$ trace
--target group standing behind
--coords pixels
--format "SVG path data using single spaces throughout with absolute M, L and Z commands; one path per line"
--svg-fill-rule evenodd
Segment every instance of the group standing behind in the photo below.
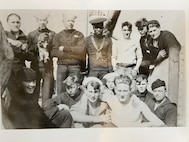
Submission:
M 116 41 L 113 46 L 112 39 L 103 33 L 105 18 L 100 18 L 90 19 L 89 21 L 93 28 L 94 33 L 85 38 L 81 32 L 74 29 L 74 24 L 77 18 L 76 14 L 66 13 L 63 14 L 63 24 L 65 28 L 57 34 L 47 28 L 48 20 L 49 15 L 41 15 L 35 16 L 38 24 L 38 28 L 28 34 L 28 38 L 20 29 L 20 25 L 21 17 L 14 13 L 8 15 L 7 20 L 10 30 L 6 32 L 7 38 L 14 52 L 14 58 L 12 72 L 7 86 L 10 96 L 10 107 L 7 111 L 7 113 L 13 123 L 15 128 L 38 128 L 59 127 L 63 128 L 74 127 L 108 127 L 165 126 L 177 126 L 177 106 L 169 100 L 166 94 L 167 86 L 166 82 L 159 78 L 151 82 L 151 88 L 152 92 L 146 87 L 149 86 L 148 77 L 153 75 L 153 71 L 169 56 L 169 48 L 176 48 L 180 49 L 180 44 L 172 33 L 168 31 L 160 31 L 160 25 L 158 21 L 154 20 L 148 21 L 144 18 L 137 20 L 135 24 L 141 36 L 140 41 L 135 41 L 133 36 L 131 36 L 133 25 L 127 21 L 122 23 L 122 30 L 123 38 Z M 21 124 L 22 118 L 16 120 L 16 116 L 21 113 L 24 119 L 29 119 L 30 115 L 37 115 L 33 126 L 25 124 L 30 122 L 27 120 Z M 53 57 L 58 58 L 57 64 L 58 64 L 56 85 L 55 86 L 53 75 Z M 33 112 L 23 113 L 31 108 L 32 104 L 38 110 L 38 114 Z M 26 68 L 25 61 L 27 60 L 31 62 L 31 69 Z M 37 104 L 41 93 L 42 99 L 42 108 Z M 28 105 L 25 109 L 21 108 L 26 102 L 28 100 Z M 34 85 L 24 85 L 32 82 Z M 13 114 L 13 109 L 20 109 L 15 111 Z M 40 120 L 44 118 L 44 123 Z M 15 107 L 16 105 L 21 107 Z

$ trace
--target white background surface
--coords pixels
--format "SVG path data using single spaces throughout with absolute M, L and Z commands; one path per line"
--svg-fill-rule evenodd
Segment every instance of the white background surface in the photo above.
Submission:
M 187 122 L 187 127 L 177 128 L 123 128 L 125 129 L 120 128 L 108 129 L 109 128 L 99 129 L 73 129 L 41 130 L 0 130 L 0 142 L 56 142 L 60 141 L 67 142 L 113 142 L 172 142 L 189 142 L 189 134 L 188 136 L 189 128 L 189 122 Z M 106 9 L 104 10 L 110 9 L 133 10 L 186 10 L 186 24 L 185 22 L 186 27 L 185 31 L 186 35 L 186 46 L 187 48 L 189 44 L 188 38 L 189 24 L 189 13 L 187 8 L 189 8 L 189 4 L 188 0 L 143 0 L 139 1 L 135 0 L 89 0 L 71 0 L 67 1 L 63 0 L 54 0 L 50 1 L 44 0 L 14 0 L 0 0 L 0 9 L 55 9 Z M 189 91 L 187 88 L 187 97 L 186 101 L 187 119 L 185 120 L 189 120 L 188 114 L 189 102 Z M 184 39 L 181 37 L 179 39 L 183 45 Z M 187 57 L 189 52 L 186 47 L 186 56 Z M 183 17 L 177 17 L 179 22 Z M 174 22 L 170 28 L 177 25 Z M 186 83 L 189 79 L 188 75 L 187 73 Z M 188 69 L 188 65 L 186 64 L 186 70 Z M 189 59 L 187 58 L 187 64 L 189 61 Z

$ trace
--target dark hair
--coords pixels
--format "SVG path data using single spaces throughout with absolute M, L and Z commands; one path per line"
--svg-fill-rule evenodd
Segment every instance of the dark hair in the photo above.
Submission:
M 146 18 L 142 18 L 138 20 L 137 20 L 135 24 L 136 27 L 138 28 L 143 27 L 148 25 L 148 22 Z
M 14 13 L 12 13 L 8 15 L 7 18 L 7 23 L 8 21 L 11 16 L 15 16 L 19 18 L 20 21 L 21 19 L 21 18 L 18 14 Z
M 138 76 L 137 74 L 136 81 L 136 82 L 140 82 L 139 83 L 144 80 L 148 81 L 147 76 L 143 74 L 139 74 Z
M 151 27 L 155 27 L 160 28 L 160 23 L 156 20 L 150 20 L 148 23 L 148 29 Z
M 100 89 L 100 84 L 99 83 L 95 81 L 92 81 L 88 83 L 87 86 L 88 88 L 88 84 L 89 85 L 93 87 L 95 91 L 99 91 Z
M 132 24 L 130 22 L 126 21 L 122 23 L 122 28 L 125 26 L 127 26 L 130 32 L 131 30 L 132 32 Z
M 129 85 L 130 86 L 132 82 L 131 83 L 131 78 L 129 76 L 125 76 L 121 75 L 115 78 L 115 84 L 117 87 L 117 84 L 123 83 Z

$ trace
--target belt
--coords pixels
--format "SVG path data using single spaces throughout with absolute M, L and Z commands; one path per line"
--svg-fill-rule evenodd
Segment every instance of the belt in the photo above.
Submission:
M 122 67 L 132 67 L 136 66 L 136 64 L 132 64 L 122 63 L 118 63 L 115 65 Z

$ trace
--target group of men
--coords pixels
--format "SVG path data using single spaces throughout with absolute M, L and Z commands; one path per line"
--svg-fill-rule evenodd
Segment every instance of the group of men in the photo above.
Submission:
M 106 20 L 100 12 L 92 13 L 98 15 L 89 21 L 93 27 L 94 33 L 85 38 L 81 32 L 74 29 L 74 23 L 78 16 L 68 13 L 63 15 L 63 23 L 65 28 L 57 34 L 47 28 L 48 20 L 49 15 L 36 16 L 36 20 L 39 26 L 35 31 L 30 32 L 27 37 L 20 29 L 21 18 L 17 13 L 8 14 L 7 21 L 11 31 L 6 31 L 7 39 L 11 46 L 14 53 L 14 57 L 12 71 L 7 85 L 7 89 L 10 95 L 10 105 L 7 109 L 7 114 L 14 128 L 48 128 L 91 127 L 121 127 L 144 126 L 176 126 L 177 120 L 177 109 L 176 104 L 170 102 L 166 95 L 166 85 L 165 81 L 159 79 L 154 81 L 151 87 L 153 92 L 151 93 L 147 90 L 148 82 L 148 76 L 152 73 L 154 68 L 159 65 L 162 61 L 169 57 L 169 48 L 180 48 L 180 44 L 172 33 L 168 31 L 161 31 L 159 22 L 155 20 L 148 21 L 144 18 L 138 20 L 135 24 L 141 36 L 140 45 L 131 37 L 132 29 L 132 24 L 126 20 L 122 25 L 123 38 L 117 40 L 112 46 L 112 39 L 104 31 L 104 23 Z M 55 86 L 53 75 L 53 57 L 58 58 L 57 64 L 58 66 L 57 71 L 56 84 Z M 25 67 L 25 60 L 32 62 L 30 67 Z M 40 93 L 42 97 L 42 106 L 39 106 L 38 102 Z M 52 97 L 54 93 L 58 96 Z

